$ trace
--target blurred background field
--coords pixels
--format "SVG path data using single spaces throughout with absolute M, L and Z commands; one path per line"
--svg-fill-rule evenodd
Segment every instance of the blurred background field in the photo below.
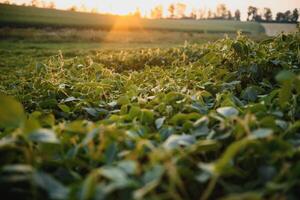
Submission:
M 19 60 L 21 66 L 29 64 L 29 60 L 40 60 L 52 55 L 56 55 L 59 50 L 62 50 L 66 56 L 74 56 L 82 54 L 86 54 L 99 49 L 117 50 L 137 48 L 170 48 L 186 44 L 202 44 L 208 42 L 213 42 L 221 38 L 227 37 L 234 38 L 239 31 L 256 41 L 261 41 L 270 37 L 284 29 L 288 31 L 292 31 L 296 30 L 296 24 L 264 24 L 253 21 L 225 20 L 217 19 L 202 20 L 190 19 L 148 19 L 139 17 L 132 15 L 124 16 L 120 16 L 109 14 L 102 14 L 61 10 L 46 8 L 40 8 L 32 6 L 21 6 L 4 4 L 0 4 L 0 49 L 1 53 L 0 60 L 2 66 L 14 66 L 16 61 L 14 58 L 17 56 L 24 58 Z

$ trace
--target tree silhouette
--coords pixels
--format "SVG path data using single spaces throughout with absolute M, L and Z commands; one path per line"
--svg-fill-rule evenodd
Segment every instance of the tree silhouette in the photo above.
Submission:
M 141 18 L 142 15 L 140 10 L 138 7 L 133 14 L 133 16 L 137 18 Z
M 193 9 L 190 14 L 190 19 L 196 19 L 197 18 L 197 14 L 195 9 Z
M 151 11 L 151 18 L 158 19 L 164 18 L 163 17 L 163 9 L 162 5 L 158 5 L 160 6 L 157 6 L 153 9 Z
M 223 19 L 227 18 L 228 12 L 227 8 L 225 4 L 219 4 L 217 7 L 217 14 L 216 12 L 217 16 L 218 17 Z
M 258 14 L 258 8 L 253 6 L 249 6 L 248 8 L 248 12 L 247 15 L 248 13 L 247 21 L 258 21 L 258 22 L 262 21 L 262 16 Z
M 270 8 L 264 8 L 264 17 L 266 21 L 272 21 L 272 12 Z
M 175 5 L 174 4 L 170 4 L 168 8 L 168 10 L 170 18 L 174 18 L 175 14 Z
M 75 12 L 79 9 L 74 5 L 72 6 L 67 10 Z
M 209 19 L 213 18 L 213 14 L 212 10 L 209 9 L 207 15 L 208 20 Z
M 56 6 L 54 2 L 52 0 L 50 3 L 49 1 L 48 8 L 49 8 L 53 9 L 57 7 Z
M 181 3 L 177 3 L 176 6 L 176 16 L 179 18 L 184 18 L 185 16 L 186 8 L 187 8 L 186 4 Z
M 230 10 L 228 10 L 227 14 L 227 18 L 228 20 L 232 20 L 233 19 L 232 14 Z
M 292 22 L 297 22 L 299 18 L 299 13 L 298 9 L 294 9 L 292 15 Z
M 235 17 L 234 17 L 236 21 L 240 21 L 241 19 L 241 14 L 240 10 L 236 10 L 235 13 Z

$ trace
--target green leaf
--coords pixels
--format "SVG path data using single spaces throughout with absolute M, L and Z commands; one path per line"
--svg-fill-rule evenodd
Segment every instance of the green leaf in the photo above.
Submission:
M 273 135 L 273 130 L 271 129 L 260 128 L 262 129 L 258 129 L 254 131 L 253 131 L 250 137 L 252 139 L 258 139 L 265 138 L 269 137 Z
M 186 147 L 191 145 L 195 143 L 196 141 L 195 137 L 190 135 L 171 135 L 164 143 L 163 145 L 165 149 L 170 150 L 175 149 L 179 147 Z
M 46 191 L 51 199 L 60 200 L 60 199 L 62 200 L 67 199 L 69 191 L 66 187 L 56 180 L 51 176 L 43 172 L 35 172 L 33 176 L 33 178 L 35 185 L 41 188 Z
M 289 71 L 282 71 L 276 76 L 276 80 L 280 83 L 283 83 L 290 82 L 295 78 L 295 74 L 293 72 Z
M 218 108 L 217 111 L 219 114 L 226 118 L 234 117 L 238 115 L 239 113 L 239 112 L 236 108 L 232 107 L 221 107 L 223 108 Z
M 0 95 L 0 128 L 15 128 L 20 127 L 20 125 L 24 122 L 25 116 L 24 112 L 23 107 L 21 104 L 11 97 Z
M 279 92 L 279 103 L 282 108 L 283 108 L 289 103 L 292 96 L 292 87 L 291 83 L 290 83 L 287 82 L 283 84 Z
M 130 100 L 128 96 L 121 96 L 117 101 L 118 105 L 126 105 L 130 103 Z
M 41 63 L 37 63 L 36 65 L 36 69 L 37 73 L 40 73 L 46 70 L 47 66 L 45 64 Z
M 44 143 L 50 143 L 57 144 L 61 142 L 57 139 L 57 138 L 55 133 L 51 130 L 47 129 L 39 129 L 35 131 L 28 136 L 28 139 L 35 142 Z
M 70 113 L 71 110 L 70 107 L 66 106 L 68 105 L 63 104 L 59 104 L 58 106 L 62 111 L 66 113 Z
M 116 182 L 120 182 L 124 183 L 127 182 L 127 176 L 124 171 L 123 171 L 120 169 L 116 167 L 102 167 L 100 171 L 101 175 L 112 181 Z
M 99 170 L 94 170 L 96 171 L 92 171 L 83 182 L 81 189 L 79 195 L 80 193 L 80 200 L 88 200 L 93 199 L 94 193 L 95 195 L 97 181 L 99 173 Z
M 143 124 L 152 124 L 154 120 L 154 112 L 150 110 L 144 109 L 142 109 L 140 119 Z
M 120 161 L 118 164 L 118 167 L 123 170 L 126 174 L 131 175 L 135 174 L 137 170 L 137 163 L 135 161 L 131 160 L 122 160 L 124 161 Z
M 114 142 L 108 146 L 105 153 L 105 160 L 106 164 L 111 164 L 114 160 L 117 154 L 117 149 L 118 151 L 117 144 Z
M 156 119 L 155 124 L 157 129 L 159 130 L 163 125 L 166 118 L 164 117 Z

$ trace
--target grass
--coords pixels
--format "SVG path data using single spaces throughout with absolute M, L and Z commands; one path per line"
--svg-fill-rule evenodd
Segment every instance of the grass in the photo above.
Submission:
M 64 11 L 58 10 L 46 9 L 0 4 L 0 26 L 27 27 L 48 27 L 46 26 L 58 27 L 93 28 L 111 30 L 156 30 L 179 31 L 189 32 L 208 33 L 234 33 L 238 30 L 251 34 L 260 34 L 264 33 L 264 28 L 259 23 L 249 22 L 224 21 L 220 20 L 157 20 L 139 19 L 132 17 L 121 17 L 106 15 Z
M 275 36 L 283 32 L 286 33 L 290 33 L 297 32 L 298 28 L 296 27 L 299 25 L 295 24 L 279 23 L 262 23 L 262 25 L 265 29 L 266 33 L 266 35 L 271 36 Z

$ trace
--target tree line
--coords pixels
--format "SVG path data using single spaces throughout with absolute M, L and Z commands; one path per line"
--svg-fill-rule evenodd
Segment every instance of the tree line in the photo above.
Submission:
M 182 19 L 215 19 L 230 20 L 234 20 L 241 21 L 241 11 L 238 9 L 233 12 L 229 10 L 225 4 L 220 4 L 216 7 L 215 11 L 211 10 L 201 9 L 198 10 L 194 9 L 187 15 L 186 12 L 187 6 L 181 2 L 176 4 L 170 4 L 168 8 L 168 15 L 165 17 L 163 17 L 163 7 L 160 5 L 151 10 L 151 18 L 159 18 Z M 273 11 L 269 8 L 260 9 L 253 6 L 249 6 L 247 13 L 247 21 L 268 22 L 292 23 L 297 23 L 299 16 L 299 10 L 295 9 L 292 11 L 288 10 L 285 12 L 280 12 L 276 13 L 276 17 L 273 19 Z
M 248 9 L 247 17 L 247 21 L 267 22 L 271 22 L 290 23 L 297 23 L 297 22 L 299 18 L 299 11 L 298 9 L 294 9 L 293 11 L 288 10 L 285 12 L 277 12 L 275 18 L 273 18 L 273 14 L 271 9 L 269 8 L 264 8 L 263 11 L 258 11 L 260 10 L 256 7 L 250 6 Z
M 189 14 L 187 11 L 188 6 L 183 3 L 172 3 L 167 8 L 167 13 L 165 13 L 164 7 L 161 5 L 155 6 L 152 10 L 151 8 L 150 17 L 154 19 L 160 19 L 164 18 L 171 19 L 209 19 L 233 20 L 240 21 L 241 19 L 241 11 L 238 9 L 233 12 L 227 8 L 226 4 L 221 4 L 217 5 L 216 10 L 200 8 L 202 9 L 192 9 Z M 278 12 L 274 17 L 272 10 L 269 8 L 260 9 L 253 6 L 249 6 L 247 13 L 247 21 L 268 22 L 291 23 L 297 23 L 299 16 L 299 9 L 294 9 L 293 11 L 289 10 L 282 12 Z M 48 8 L 56 8 L 54 1 L 35 0 L 31 0 L 29 4 L 24 4 L 22 5 L 29 6 Z M 79 11 L 96 13 L 99 11 L 95 8 L 89 9 L 83 4 L 78 7 L 73 5 L 66 10 L 73 11 Z M 139 9 L 135 9 L 137 10 L 129 15 L 137 17 L 142 17 L 142 14 Z M 12 4 L 12 0 L 6 0 L 2 3 Z

